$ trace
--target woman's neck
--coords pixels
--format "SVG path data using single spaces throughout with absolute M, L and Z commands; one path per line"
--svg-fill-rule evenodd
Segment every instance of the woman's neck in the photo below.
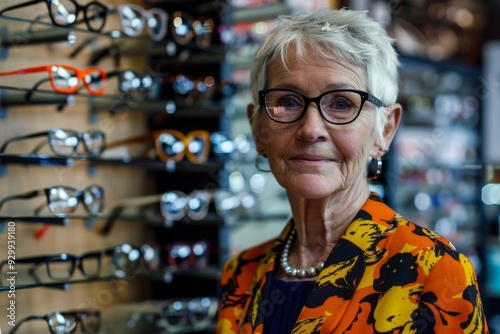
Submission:
M 356 192 L 352 191 L 348 192 L 338 192 L 326 198 L 314 199 L 295 198 L 289 194 L 289 199 L 291 206 L 296 232 L 296 239 L 290 253 L 289 260 L 290 264 L 296 267 L 308 267 L 315 264 L 320 261 L 325 261 L 331 251 L 341 237 L 369 196 L 368 185 L 365 190 Z

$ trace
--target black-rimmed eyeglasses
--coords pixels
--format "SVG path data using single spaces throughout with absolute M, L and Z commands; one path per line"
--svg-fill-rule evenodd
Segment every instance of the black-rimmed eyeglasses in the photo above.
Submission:
M 32 154 L 37 154 L 40 149 L 46 144 L 48 143 L 53 153 L 59 157 L 78 158 L 82 159 L 90 157 L 98 157 L 104 150 L 106 145 L 105 142 L 105 133 L 99 130 L 90 130 L 79 132 L 73 130 L 56 128 L 46 131 L 38 132 L 10 138 L 6 140 L 0 148 L 0 153 L 4 153 L 9 144 L 16 141 L 24 140 L 41 137 L 46 137 L 47 141 L 43 141 L 32 150 Z
M 141 265 L 149 272 L 153 272 L 159 270 L 161 263 L 159 248 L 155 244 L 145 243 L 138 245 L 124 243 L 102 250 L 91 251 L 81 254 L 76 254 L 60 253 L 20 258 L 16 258 L 16 265 L 23 266 L 28 269 L 28 273 L 39 283 L 44 283 L 48 279 L 58 282 L 64 281 L 68 281 L 73 278 L 77 270 L 78 270 L 83 278 L 88 279 L 94 279 L 102 276 L 102 267 L 109 267 L 115 277 L 124 277 L 135 273 L 140 269 Z M 204 254 L 199 252 L 191 257 L 197 257 L 189 260 L 201 263 Z M 9 265 L 9 260 L 0 261 L 0 273 L 5 274 L 4 268 Z M 105 272 L 104 276 L 111 273 Z
M 347 124 L 353 122 L 358 116 L 365 102 L 368 101 L 380 107 L 384 105 L 382 101 L 367 92 L 349 89 L 335 90 L 327 91 L 316 97 L 311 98 L 299 92 L 293 90 L 276 88 L 277 89 L 266 89 L 259 91 L 259 100 L 261 104 L 265 109 L 268 116 L 273 120 L 280 123 L 293 123 L 300 119 L 305 113 L 310 103 L 313 102 L 317 105 L 321 115 L 326 122 L 333 124 Z
M 89 31 L 100 32 L 104 27 L 109 9 L 104 4 L 94 1 L 82 6 L 74 0 L 33 0 L 24 2 L 4 8 L 0 10 L 0 15 L 4 15 L 5 12 L 16 9 L 44 2 L 46 3 L 50 18 L 53 25 L 61 27 L 71 27 L 84 21 Z M 83 20 L 77 20 L 78 16 L 81 11 L 83 14 Z
M 47 323 L 50 334 L 59 334 L 74 333 L 77 329 L 77 325 L 80 324 L 81 333 L 97 333 L 99 330 L 101 322 L 100 315 L 100 311 L 89 309 L 88 310 L 66 311 L 58 311 L 44 315 L 34 315 L 21 319 L 17 324 L 10 332 L 10 334 L 16 333 L 21 324 L 29 321 L 38 320 L 43 320 Z
M 82 190 L 76 189 L 69 186 L 55 186 L 37 190 L 30 191 L 6 197 L 0 200 L 0 208 L 7 202 L 14 200 L 28 200 L 43 195 L 46 197 L 46 204 L 51 213 L 57 217 L 66 217 L 70 214 L 74 213 L 81 202 L 89 215 L 96 216 L 100 214 L 104 206 L 104 191 L 102 187 L 98 185 L 91 185 Z M 34 214 L 37 215 L 45 208 L 45 203 L 34 210 Z

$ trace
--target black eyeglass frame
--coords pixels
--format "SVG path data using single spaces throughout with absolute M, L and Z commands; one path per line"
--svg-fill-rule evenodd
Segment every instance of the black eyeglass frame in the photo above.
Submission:
M 278 88 L 262 89 L 258 92 L 259 102 L 264 108 L 269 118 L 276 122 L 284 124 L 288 124 L 296 122 L 304 116 L 311 102 L 315 103 L 323 119 L 329 124 L 340 125 L 348 124 L 354 122 L 358 117 L 366 101 L 368 101 L 379 107 L 383 107 L 384 103 L 379 99 L 367 92 L 353 89 L 344 89 L 330 90 L 323 93 L 318 96 L 312 98 L 292 89 Z M 361 103 L 358 111 L 355 117 L 350 121 L 338 123 L 329 121 L 324 115 L 320 102 L 323 96 L 324 96 L 334 92 L 351 92 L 359 94 L 361 98 Z M 304 100 L 305 104 L 302 112 L 295 120 L 289 121 L 283 121 L 277 120 L 271 116 L 271 114 L 268 109 L 266 101 L 266 96 L 268 93 L 275 91 L 284 91 L 294 93 L 300 95 Z
M 16 326 L 10 331 L 10 334 L 16 333 L 19 328 L 21 324 L 33 320 L 42 320 L 46 321 L 49 328 L 50 334 L 58 334 L 53 331 L 52 327 L 49 322 L 50 318 L 57 314 L 61 315 L 65 317 L 70 316 L 75 318 L 76 322 L 75 327 L 72 331 L 67 333 L 73 333 L 79 323 L 83 333 L 93 333 L 99 330 L 101 323 L 101 314 L 99 310 L 80 310 L 76 311 L 70 311 L 54 312 L 41 316 L 34 315 L 24 318 L 17 322 Z M 95 329 L 89 329 L 85 327 L 84 323 L 83 318 L 89 315 L 94 316 L 98 319 L 98 324 Z
M 28 139 L 47 136 L 49 145 L 51 149 L 55 156 L 59 157 L 84 159 L 90 157 L 97 157 L 105 150 L 106 146 L 106 137 L 105 133 L 99 130 L 88 130 L 81 132 L 69 129 L 64 129 L 57 128 L 46 131 L 39 132 L 13 137 L 9 138 L 4 142 L 0 148 L 0 153 L 4 153 L 8 145 L 13 142 Z M 73 154 L 69 155 L 60 154 L 54 149 L 50 140 L 52 134 L 58 131 L 63 131 L 72 134 L 78 138 L 78 143 L 75 145 Z M 103 141 L 103 146 L 98 153 L 94 154 L 91 151 L 87 146 L 83 137 L 85 133 L 92 134 L 97 134 L 101 136 Z M 78 154 L 77 149 L 80 143 L 82 143 L 85 149 L 88 154 L 84 155 Z M 46 143 L 42 141 L 32 152 L 32 154 L 36 154 L 41 147 Z
M 36 281 L 41 282 L 41 281 L 35 271 L 41 265 L 45 264 L 45 267 L 48 277 L 54 281 L 68 281 L 74 276 L 75 270 L 77 267 L 86 279 L 91 279 L 99 277 L 102 265 L 101 263 L 102 253 L 101 251 L 92 251 L 79 255 L 75 255 L 66 253 L 62 253 L 38 256 L 22 258 L 16 258 L 16 265 L 29 264 L 33 265 L 29 269 L 29 273 Z M 68 272 L 66 276 L 63 277 L 53 276 L 50 266 L 56 263 L 68 263 Z M 87 273 L 83 265 L 83 261 L 90 258 L 97 262 L 97 269 L 95 273 Z M 8 263 L 6 259 L 0 263 L 0 273 L 3 266 Z
M 75 6 L 75 17 L 78 17 L 79 12 L 83 11 L 84 15 L 84 20 L 76 21 L 74 23 L 66 24 L 61 24 L 57 22 L 54 18 L 51 7 L 51 0 L 33 0 L 24 2 L 1 9 L 0 10 L 0 15 L 4 15 L 5 12 L 16 9 L 29 6 L 43 2 L 47 3 L 47 8 L 52 24 L 59 27 L 71 27 L 84 21 L 89 31 L 96 32 L 101 32 L 105 25 L 108 12 L 109 12 L 109 8 L 101 3 L 94 1 L 90 2 L 83 6 L 79 4 L 74 0 L 66 0 L 72 2 Z M 92 6 L 96 6 L 104 9 L 104 14 L 102 18 L 102 23 L 98 29 L 94 29 L 91 24 L 88 17 L 87 10 Z
M 104 205 L 104 190 L 100 185 L 92 184 L 81 190 L 68 186 L 54 186 L 22 193 L 5 197 L 0 200 L 0 209 L 6 202 L 14 200 L 28 200 L 38 196 L 45 195 L 46 201 L 43 205 L 39 207 L 34 210 L 34 214 L 38 215 L 43 208 L 44 208 L 46 204 L 50 211 L 51 198 L 50 200 L 50 193 L 53 189 L 62 188 L 74 192 L 74 196 L 79 200 L 77 204 L 82 204 L 85 210 L 91 217 L 98 216 L 102 210 Z M 98 212 L 92 212 L 85 201 L 84 198 L 86 191 L 90 191 L 91 187 L 96 187 L 101 194 L 101 207 Z M 52 214 L 57 217 L 69 217 L 69 215 L 67 214 L 56 213 L 51 211 Z

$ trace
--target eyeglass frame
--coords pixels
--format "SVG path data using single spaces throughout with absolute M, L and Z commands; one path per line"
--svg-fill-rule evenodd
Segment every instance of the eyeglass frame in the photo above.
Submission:
M 122 27 L 122 31 L 128 36 L 135 37 L 139 36 L 144 30 L 145 26 L 147 26 L 150 38 L 154 41 L 160 41 L 164 39 L 167 34 L 168 25 L 169 17 L 169 13 L 163 9 L 158 7 L 154 7 L 146 9 L 136 4 L 131 3 L 127 4 L 118 5 L 115 10 L 117 11 L 120 17 L 120 23 Z M 132 32 L 124 25 L 123 21 L 128 18 L 124 17 L 122 12 L 124 7 L 128 7 L 135 11 L 140 12 L 141 16 L 139 18 L 141 21 L 141 25 L 140 30 L 136 30 L 132 29 Z M 147 22 L 148 18 L 154 14 L 159 15 L 161 20 L 159 23 L 163 25 L 162 28 L 158 34 L 155 34 Z
M 24 135 L 9 138 L 4 142 L 0 148 L 0 154 L 5 152 L 6 149 L 9 144 L 15 141 L 19 141 L 38 137 L 47 136 L 48 138 L 48 143 L 51 149 L 55 156 L 59 157 L 72 158 L 78 158 L 97 157 L 105 150 L 106 146 L 106 136 L 104 132 L 99 130 L 88 130 L 80 132 L 74 130 L 58 128 L 54 128 L 46 131 L 32 133 Z M 60 154 L 53 149 L 50 139 L 51 134 L 58 131 L 62 131 L 74 133 L 78 137 L 78 142 L 74 150 L 77 154 L 66 155 Z M 92 154 L 83 139 L 83 135 L 86 133 L 92 133 L 90 132 L 101 135 L 103 142 L 103 146 L 98 154 Z M 81 155 L 76 152 L 77 147 L 81 142 L 88 153 L 88 155 Z M 42 142 L 33 149 L 32 154 L 37 154 L 38 150 L 46 143 Z
M 100 253 L 104 256 L 112 256 L 111 262 L 115 269 L 115 275 L 121 277 L 130 274 L 134 274 L 139 268 L 141 264 L 144 264 L 148 272 L 154 272 L 159 269 L 160 263 L 158 262 L 154 267 L 150 265 L 150 261 L 148 261 L 144 258 L 145 254 L 145 248 L 148 247 L 156 252 L 157 259 L 159 260 L 159 251 L 156 245 L 149 243 L 144 243 L 140 245 L 135 245 L 127 243 L 122 243 L 108 248 Z M 117 262 L 116 256 L 118 251 L 125 246 L 138 251 L 140 256 L 137 262 L 131 262 L 134 266 L 128 270 L 120 266 Z
M 259 102 L 264 108 L 269 118 L 277 123 L 288 124 L 294 123 L 301 119 L 305 114 L 311 102 L 315 103 L 321 116 L 327 123 L 337 125 L 343 125 L 351 123 L 357 119 L 363 108 L 365 102 L 368 101 L 379 107 L 385 106 L 382 101 L 369 93 L 364 91 L 352 89 L 339 89 L 327 91 L 313 98 L 309 97 L 302 93 L 291 89 L 279 88 L 271 88 L 258 91 Z M 341 123 L 329 121 L 325 116 L 321 108 L 321 104 L 320 102 L 323 97 L 334 92 L 351 92 L 359 94 L 361 98 L 361 103 L 358 111 L 356 115 L 352 120 L 345 122 L 341 122 Z M 291 92 L 300 95 L 305 101 L 303 112 L 294 120 L 290 121 L 279 121 L 272 117 L 267 105 L 266 98 L 267 94 L 274 91 Z
M 95 96 L 100 96 L 104 94 L 105 88 L 104 84 L 99 90 L 93 90 L 90 86 L 85 77 L 87 75 L 91 73 L 98 73 L 104 83 L 107 78 L 107 74 L 104 69 L 97 67 L 92 67 L 82 70 L 70 65 L 58 64 L 52 64 L 48 65 L 31 67 L 10 71 L 0 72 L 0 76 L 17 75 L 29 74 L 33 73 L 44 72 L 48 73 L 51 86 L 55 93 L 72 94 L 77 93 L 81 82 L 83 83 L 88 93 Z M 75 72 L 78 81 L 75 86 L 68 88 L 63 88 L 56 86 L 52 68 L 55 66 L 70 70 Z
M 65 332 L 68 333 L 73 333 L 79 322 L 82 333 L 94 333 L 100 329 L 101 323 L 101 313 L 99 310 L 87 309 L 82 310 L 68 311 L 60 311 L 52 312 L 42 316 L 38 316 L 34 315 L 26 317 L 17 322 L 16 325 L 9 333 L 12 334 L 16 333 L 21 324 L 33 320 L 45 320 L 49 328 L 50 334 L 60 334 L 53 331 L 52 327 L 49 322 L 49 319 L 57 314 L 64 316 L 74 316 L 75 320 L 75 326 L 71 332 Z M 82 313 L 88 314 L 89 313 L 93 313 L 97 317 L 98 321 L 96 328 L 90 331 L 83 325 L 82 317 Z
M 46 203 L 40 207 L 39 207 L 34 210 L 34 214 L 38 215 L 45 205 L 46 205 L 54 216 L 59 217 L 68 217 L 68 214 L 55 213 L 50 210 L 50 191 L 55 188 L 62 188 L 73 191 L 75 192 L 75 196 L 78 200 L 77 206 L 75 206 L 75 211 L 80 202 L 91 217 L 96 217 L 102 212 L 91 212 L 84 200 L 83 197 L 86 190 L 92 187 L 98 187 L 98 189 L 102 194 L 102 202 L 104 202 L 104 190 L 101 186 L 93 184 L 88 186 L 81 190 L 68 186 L 55 186 L 47 187 L 42 189 L 30 191 L 18 194 L 5 197 L 0 200 L 0 209 L 5 203 L 9 201 L 18 199 L 27 200 L 41 195 L 45 195 Z M 104 204 L 102 204 L 101 211 Z
M 92 251 L 78 255 L 63 253 L 52 254 L 21 258 L 16 258 L 16 265 L 29 264 L 33 265 L 29 270 L 30 275 L 34 277 L 37 282 L 41 282 L 38 276 L 35 272 L 38 266 L 45 263 L 45 266 L 48 277 L 54 281 L 60 282 L 69 280 L 73 277 L 76 270 L 78 268 L 85 279 L 91 279 L 99 277 L 101 269 L 101 265 L 102 251 Z M 64 277 L 57 277 L 52 275 L 50 268 L 50 263 L 65 262 L 70 264 L 68 275 Z M 94 274 L 90 274 L 85 271 L 82 261 L 87 258 L 95 258 L 97 261 L 97 265 L 98 271 Z M 4 264 L 8 264 L 8 260 L 0 261 L 0 273 Z
M 199 33 L 194 25 L 196 22 L 204 24 L 206 22 L 211 22 L 213 24 L 213 28 L 215 28 L 215 22 L 212 18 L 205 16 L 195 18 L 190 14 L 186 12 L 179 10 L 170 15 L 170 28 L 174 41 L 180 45 L 186 45 L 194 39 L 197 46 L 201 48 L 205 48 L 211 45 L 213 36 L 211 36 L 206 41 L 206 37 Z M 185 37 L 180 37 L 176 31 L 177 29 L 176 22 L 178 18 L 182 18 L 183 15 L 193 21 L 188 25 L 190 30 Z M 212 35 L 215 29 L 211 30 Z
M 135 273 L 142 263 L 146 263 L 146 268 L 148 272 L 153 272 L 159 269 L 159 262 L 155 266 L 151 266 L 149 261 L 144 258 L 146 246 L 152 249 L 156 252 L 157 261 L 159 261 L 159 250 L 154 244 L 144 243 L 139 246 L 126 243 L 122 243 L 102 250 L 91 251 L 80 254 L 61 253 L 20 258 L 16 258 L 16 264 L 20 265 L 25 264 L 29 264 L 33 265 L 29 269 L 29 273 L 34 277 L 37 282 L 41 282 L 40 278 L 36 275 L 35 271 L 40 265 L 45 263 L 45 266 L 48 277 L 53 281 L 60 282 L 68 281 L 74 276 L 76 269 L 79 269 L 83 277 L 87 279 L 95 279 L 101 277 L 102 265 L 102 258 L 106 256 L 112 256 L 111 263 L 114 266 L 115 272 L 122 271 L 127 274 Z M 130 248 L 138 251 L 140 255 L 139 260 L 135 262 L 131 262 L 133 266 L 130 270 L 121 267 L 116 261 L 115 257 L 119 250 L 125 246 L 129 246 Z M 50 269 L 50 265 L 57 262 L 70 264 L 67 276 L 63 277 L 58 277 L 53 275 Z M 83 263 L 86 258 L 91 258 L 95 260 L 97 265 L 95 273 L 86 273 Z M 7 259 L 0 263 L 0 273 L 3 266 L 9 264 Z
M 196 164 L 203 164 L 209 157 L 211 149 L 210 131 L 201 129 L 189 131 L 189 132 L 185 134 L 180 131 L 172 129 L 160 129 L 162 130 L 157 130 L 145 135 L 127 138 L 109 143 L 106 147 L 110 149 L 121 146 L 135 144 L 139 144 L 143 142 L 151 142 L 152 140 L 158 158 L 163 162 L 167 163 L 172 161 L 176 163 L 181 162 L 185 156 L 189 162 Z M 174 156 L 169 156 L 164 153 L 161 147 L 160 135 L 169 134 L 179 139 L 184 145 L 184 151 Z M 206 145 L 205 146 L 201 156 L 199 157 L 189 151 L 189 141 L 190 137 L 199 138 L 197 137 L 202 137 Z
M 171 225 L 173 221 L 181 220 L 187 216 L 190 218 L 197 221 L 205 219 L 208 213 L 208 203 L 205 203 L 207 206 L 201 214 L 191 214 L 188 210 L 183 208 L 183 217 L 176 219 L 172 219 L 166 215 L 165 211 L 163 198 L 165 194 L 172 193 L 185 197 L 187 201 L 189 201 L 189 197 L 196 193 L 205 196 L 207 200 L 211 200 L 211 195 L 206 190 L 195 190 L 188 194 L 177 191 L 167 191 L 162 193 L 129 198 L 124 199 L 113 207 L 113 208 L 110 212 L 106 222 L 100 232 L 103 236 L 109 234 L 114 224 L 125 210 L 131 206 L 135 206 L 141 209 L 153 204 L 159 204 L 162 217 L 166 220 L 164 224 Z
M 165 245 L 166 257 L 168 265 L 170 269 L 179 270 L 191 268 L 198 268 L 196 269 L 206 268 L 210 261 L 210 257 L 211 247 L 210 242 L 206 239 L 203 239 L 192 242 L 182 241 L 178 241 L 171 243 Z M 176 258 L 171 254 L 174 248 L 179 247 L 188 247 L 190 251 L 189 255 L 185 258 L 183 258 L 184 262 L 180 264 L 176 262 Z M 201 245 L 205 248 L 201 259 L 198 258 L 195 253 L 195 247 Z
M 74 0 L 66 0 L 72 2 L 75 6 L 76 10 L 74 14 L 76 19 L 80 11 L 83 11 L 84 15 L 83 23 L 84 21 L 89 31 L 96 32 L 101 32 L 105 25 L 108 12 L 110 11 L 109 7 L 102 4 L 96 1 L 92 1 L 87 4 L 83 6 L 79 4 Z M 30 1 L 24 2 L 1 9 L 0 10 L 0 15 L 3 15 L 7 11 L 29 6 L 44 2 L 47 4 L 47 8 L 52 24 L 59 27 L 71 27 L 83 21 L 74 20 L 76 22 L 65 25 L 59 23 L 53 18 L 50 0 L 32 0 Z M 96 5 L 101 8 L 105 9 L 102 24 L 99 29 L 94 29 L 91 25 L 87 16 L 87 9 L 92 5 Z
M 206 329 L 211 323 L 215 321 L 218 308 L 218 299 L 214 297 L 203 296 L 189 299 L 172 300 L 168 300 L 161 306 L 161 325 L 169 332 L 178 332 L 190 325 L 194 331 Z M 169 323 L 168 315 L 165 313 L 168 311 L 168 307 L 177 302 L 179 302 L 186 308 L 182 309 L 185 313 L 181 323 L 177 324 L 173 324 Z M 206 298 L 210 299 L 210 304 L 207 308 L 207 317 L 201 320 L 195 319 L 193 315 L 194 310 L 191 306 L 193 302 L 201 301 Z
M 127 304 L 125 310 L 130 309 L 134 311 L 129 315 L 132 317 L 143 315 L 153 315 L 158 320 L 161 327 L 169 333 L 179 333 L 184 331 L 188 328 L 193 331 L 199 331 L 208 328 L 209 325 L 216 321 L 216 317 L 219 303 L 217 298 L 212 296 L 200 296 L 192 298 L 184 298 L 160 300 L 148 300 L 140 302 Z M 180 302 L 183 307 L 179 310 L 183 311 L 181 322 L 174 324 L 169 322 L 168 307 L 173 305 Z M 200 306 L 205 299 L 208 299 L 210 303 L 206 308 L 206 317 L 202 319 L 198 319 L 193 315 L 193 311 L 197 311 L 192 307 L 195 302 L 198 302 Z
M 230 195 L 237 198 L 250 195 L 255 196 L 251 191 L 244 191 L 234 192 L 222 189 L 208 190 L 196 189 L 187 194 L 181 191 L 171 190 L 158 194 L 148 195 L 124 199 L 113 207 L 109 214 L 107 219 L 103 227 L 100 231 L 100 235 L 108 235 L 115 223 L 124 211 L 131 206 L 135 206 L 141 209 L 153 204 L 159 204 L 161 216 L 164 218 L 166 225 L 170 227 L 174 221 L 179 221 L 186 218 L 186 217 L 196 221 L 201 221 L 207 217 L 210 203 L 214 201 L 217 214 L 222 217 L 231 216 L 235 210 L 242 210 L 240 201 L 237 206 L 228 210 L 222 209 L 217 203 L 219 195 Z M 182 216 L 169 217 L 166 213 L 165 204 L 163 197 L 170 192 L 186 199 L 186 206 L 193 197 L 193 194 L 202 195 L 207 202 L 204 203 L 205 207 L 201 214 L 200 213 L 192 214 L 189 209 L 183 208 L 180 213 Z
M 106 81 L 113 77 L 118 77 L 118 87 L 119 91 L 123 93 L 137 101 L 141 101 L 145 99 L 144 97 L 137 98 L 138 94 L 143 94 L 147 96 L 155 84 L 154 79 L 151 75 L 147 74 L 141 75 L 135 71 L 130 69 L 122 69 L 124 70 L 108 71 L 106 74 Z M 136 88 L 128 89 L 128 90 L 123 88 L 123 83 L 130 81 L 123 78 L 126 73 L 130 73 L 134 75 L 134 78 L 140 79 L 141 83 L 140 87 Z M 44 78 L 35 83 L 32 87 L 26 94 L 26 99 L 29 101 L 34 92 L 38 89 L 39 86 L 46 82 L 52 80 L 49 78 Z M 143 85 L 143 80 L 147 79 L 151 79 L 151 86 L 147 87 Z M 81 90 L 82 86 L 78 86 L 76 93 Z M 101 81 L 102 77 L 97 80 Z

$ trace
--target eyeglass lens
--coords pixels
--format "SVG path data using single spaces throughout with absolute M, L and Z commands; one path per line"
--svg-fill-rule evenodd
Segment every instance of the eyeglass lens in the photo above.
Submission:
M 126 273 L 130 273 L 135 271 L 139 267 L 141 258 L 141 253 L 140 249 L 136 248 L 129 244 L 122 244 L 114 248 L 113 257 L 113 264 L 117 270 L 121 270 Z
M 77 318 L 73 315 L 68 314 L 64 315 L 59 312 L 55 312 L 49 316 L 47 320 L 51 331 L 51 333 L 58 334 L 73 333 L 76 328 L 77 322 Z
M 209 325 L 213 320 L 217 306 L 217 302 L 216 298 L 206 297 L 199 297 L 188 301 L 187 306 L 189 313 L 189 318 L 192 325 L 197 329 L 201 329 Z
M 52 187 L 47 193 L 48 203 L 49 209 L 54 215 L 59 216 L 65 216 L 74 212 L 78 205 L 79 201 L 78 196 L 80 195 L 80 191 L 68 187 L 64 187 Z
M 80 322 L 82 330 L 85 333 L 97 333 L 100 327 L 100 317 L 98 312 L 96 311 L 81 311 L 80 313 L 79 311 L 80 317 Z
M 75 267 L 75 258 L 66 254 L 61 254 L 60 256 L 56 256 L 51 258 L 47 260 L 47 273 L 50 278 L 54 280 L 65 280 L 70 279 L 73 275 Z
M 187 306 L 185 302 L 180 300 L 172 300 L 174 301 L 169 301 L 167 305 L 163 309 L 163 314 L 164 318 L 169 326 L 178 327 L 185 326 L 188 320 L 187 313 Z
M 335 91 L 324 95 L 321 98 L 319 107 L 326 120 L 333 123 L 347 123 L 355 119 L 362 107 L 364 101 L 359 93 L 350 91 Z M 268 91 L 265 96 L 265 105 L 270 117 L 275 120 L 281 122 L 292 122 L 298 119 L 302 114 L 307 106 L 305 98 L 301 95 L 295 92 L 284 90 Z

